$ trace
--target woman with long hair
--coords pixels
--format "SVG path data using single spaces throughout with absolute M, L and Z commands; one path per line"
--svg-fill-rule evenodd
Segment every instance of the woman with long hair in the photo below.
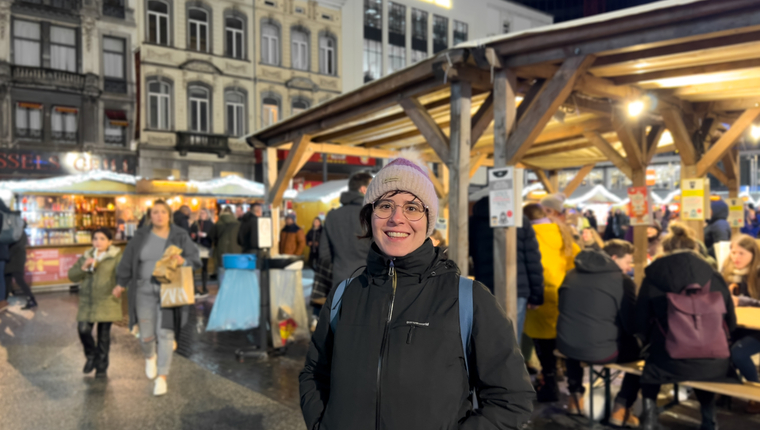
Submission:
M 722 272 L 723 276 L 733 296 L 735 306 L 757 305 L 760 298 L 760 248 L 755 239 L 748 235 L 742 234 L 735 237 L 732 242 L 730 256 L 726 259 Z M 739 328 L 734 334 L 735 341 L 731 348 L 731 357 L 735 366 L 749 382 L 760 383 L 757 368 L 752 359 L 753 355 L 760 353 L 760 332 Z M 747 405 L 747 412 L 755 414 L 760 413 L 760 403 L 752 401 Z
M 208 295 L 207 282 L 208 284 L 208 261 L 211 256 L 212 240 L 211 234 L 214 226 L 214 223 L 207 209 L 200 209 L 198 213 L 198 220 L 194 222 L 190 228 L 190 235 L 193 240 L 198 246 L 202 264 L 201 277 L 202 275 L 202 290 L 195 293 L 200 297 L 204 297 Z
M 182 326 L 187 320 L 189 305 L 172 308 L 161 308 L 160 284 L 152 275 L 156 264 L 163 256 L 165 249 L 172 245 L 179 247 L 183 253 L 171 257 L 180 265 L 191 266 L 196 269 L 201 267 L 199 252 L 186 230 L 171 223 L 171 207 L 164 200 L 155 200 L 150 212 L 150 224 L 138 230 L 127 246 L 116 273 L 117 283 L 113 290 L 113 295 L 119 297 L 127 289 L 129 312 L 129 325 L 130 331 L 135 324 L 139 324 L 140 342 L 146 361 L 146 376 L 154 381 L 154 396 L 160 396 L 167 392 L 166 380 L 171 364 L 174 343 Z
M 700 245 L 693 230 L 677 221 L 669 224 L 669 234 L 662 240 L 663 254 L 645 269 L 645 274 L 636 303 L 636 336 L 647 349 L 648 353 L 641 378 L 641 390 L 644 399 L 640 427 L 645 430 L 656 430 L 658 417 L 657 398 L 661 385 L 690 381 L 725 382 L 736 382 L 736 375 L 732 373 L 727 339 L 736 327 L 736 316 L 728 288 L 723 278 L 699 252 Z M 678 301 L 686 300 L 692 294 L 710 295 L 712 312 L 704 315 L 716 315 L 718 308 L 723 311 L 721 324 L 709 323 L 693 326 L 681 324 L 670 333 L 668 308 Z M 717 430 L 715 400 L 714 393 L 695 389 L 695 394 L 700 404 L 702 419 L 701 430 Z M 705 347 L 699 334 L 691 334 L 689 330 L 707 331 L 711 343 Z M 725 352 L 720 349 L 720 342 L 725 342 Z M 676 341 L 669 340 L 675 337 Z

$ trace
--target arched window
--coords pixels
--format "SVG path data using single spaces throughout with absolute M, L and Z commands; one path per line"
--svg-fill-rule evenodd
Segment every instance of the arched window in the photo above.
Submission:
M 154 43 L 162 45 L 169 45 L 169 24 L 170 20 L 169 9 L 169 5 L 163 1 L 151 0 L 148 3 L 148 41 Z
M 264 97 L 262 104 L 262 128 L 267 127 L 274 124 L 278 121 L 279 117 L 279 102 L 276 98 L 272 97 Z
M 171 86 L 169 83 L 156 79 L 148 82 L 148 128 L 155 129 L 168 130 L 171 126 L 170 117 L 171 119 Z
M 262 27 L 261 49 L 262 53 L 262 62 L 266 64 L 275 65 L 279 65 L 280 51 L 280 33 L 279 29 L 276 25 L 269 23 L 265 23 Z
M 245 41 L 244 22 L 242 19 L 235 17 L 225 17 L 225 44 L 226 42 L 225 52 L 226 56 L 239 59 L 243 59 L 244 57 L 245 48 L 244 41 Z
M 245 94 L 235 90 L 225 92 L 225 100 L 227 120 L 227 134 L 233 136 L 239 137 L 244 135 L 246 131 L 245 111 L 246 99 Z
M 300 70 L 309 70 L 309 35 L 304 31 L 297 29 L 293 29 L 291 33 L 291 43 L 292 47 L 291 51 L 292 57 L 292 68 Z
M 209 35 L 209 13 L 203 9 L 194 7 L 188 9 L 188 49 L 196 51 L 205 52 L 210 51 L 210 44 L 208 43 Z
M 337 45 L 334 37 L 327 35 L 320 35 L 319 42 L 319 63 L 320 73 L 330 75 L 337 75 L 336 58 Z
M 189 111 L 190 130 L 195 132 L 204 133 L 209 133 L 210 129 L 210 97 L 209 90 L 203 86 L 193 85 L 188 88 L 189 107 L 190 113 Z
M 303 99 L 294 99 L 291 104 L 291 113 L 292 115 L 296 115 L 306 110 L 310 107 L 309 102 Z

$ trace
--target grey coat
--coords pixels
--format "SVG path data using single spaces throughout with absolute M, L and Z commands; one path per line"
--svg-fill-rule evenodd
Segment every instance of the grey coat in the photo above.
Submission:
M 126 247 L 116 273 L 117 285 L 127 288 L 127 293 L 129 313 L 129 328 L 131 329 L 137 322 L 136 306 L 137 284 L 139 277 L 139 260 L 141 251 L 152 229 L 150 224 L 137 231 Z M 166 242 L 166 246 L 175 245 L 183 250 L 181 255 L 186 261 L 185 265 L 190 265 L 194 268 L 201 268 L 201 262 L 198 249 L 193 242 L 186 230 L 175 225 L 171 225 L 169 235 Z M 162 309 L 162 328 L 178 331 L 187 319 L 189 306 L 182 307 Z
M 333 288 L 347 278 L 360 274 L 359 268 L 366 266 L 366 261 L 372 242 L 368 239 L 358 239 L 363 233 L 359 215 L 363 205 L 364 195 L 357 191 L 342 192 L 340 199 L 341 207 L 330 211 L 326 217 L 319 246 L 319 257 L 322 265 L 328 266 L 332 262 L 332 282 Z

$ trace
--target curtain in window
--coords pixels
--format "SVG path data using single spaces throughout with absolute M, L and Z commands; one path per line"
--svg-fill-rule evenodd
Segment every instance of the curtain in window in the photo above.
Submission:
M 51 27 L 51 68 L 75 73 L 77 71 L 76 56 L 76 33 L 74 29 L 52 26 Z
M 263 61 L 266 63 L 275 65 L 279 64 L 279 33 L 278 28 L 270 24 L 265 24 L 262 29 L 262 51 Z
M 18 65 L 34 67 L 40 67 L 40 25 L 36 23 L 18 20 L 14 20 L 14 62 Z
M 124 72 L 124 45 L 123 40 L 106 37 L 103 38 L 104 62 L 104 73 L 106 77 L 121 79 L 125 79 Z
M 323 35 L 320 39 L 320 56 L 319 61 L 320 73 L 332 75 L 335 74 L 335 45 L 333 39 Z
M 293 31 L 292 36 L 292 67 L 301 70 L 308 70 L 308 35 L 301 31 Z

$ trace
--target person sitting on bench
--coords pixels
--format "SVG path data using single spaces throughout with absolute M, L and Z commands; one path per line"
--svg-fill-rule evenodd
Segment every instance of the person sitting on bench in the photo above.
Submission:
M 647 356 L 641 379 L 641 388 L 644 401 L 640 429 L 653 430 L 657 428 L 657 399 L 661 384 L 670 384 L 688 381 L 721 382 L 738 382 L 735 372 L 732 374 L 728 340 L 731 332 L 735 330 L 737 323 L 734 305 L 724 278 L 699 254 L 699 245 L 693 230 L 681 223 L 670 223 L 668 234 L 662 243 L 664 254 L 647 267 L 636 304 L 636 335 L 644 344 L 648 344 Z M 700 430 L 717 430 L 715 399 L 715 393 L 694 389 L 695 394 L 700 404 L 702 419 Z M 698 299 L 700 306 L 694 305 Z
M 560 352 L 566 356 L 569 396 L 568 413 L 574 415 L 583 414 L 583 395 L 585 391 L 581 361 L 592 364 L 625 363 L 638 361 L 640 357 L 639 345 L 633 336 L 635 324 L 634 314 L 636 298 L 636 287 L 632 279 L 625 274 L 632 269 L 634 246 L 628 241 L 613 239 L 604 244 L 603 251 L 585 250 L 575 258 L 575 269 L 569 272 L 559 292 L 559 310 L 557 346 Z M 636 427 L 640 424 L 638 420 L 630 410 L 637 398 L 639 387 L 639 376 L 626 373 L 609 422 L 614 425 Z

